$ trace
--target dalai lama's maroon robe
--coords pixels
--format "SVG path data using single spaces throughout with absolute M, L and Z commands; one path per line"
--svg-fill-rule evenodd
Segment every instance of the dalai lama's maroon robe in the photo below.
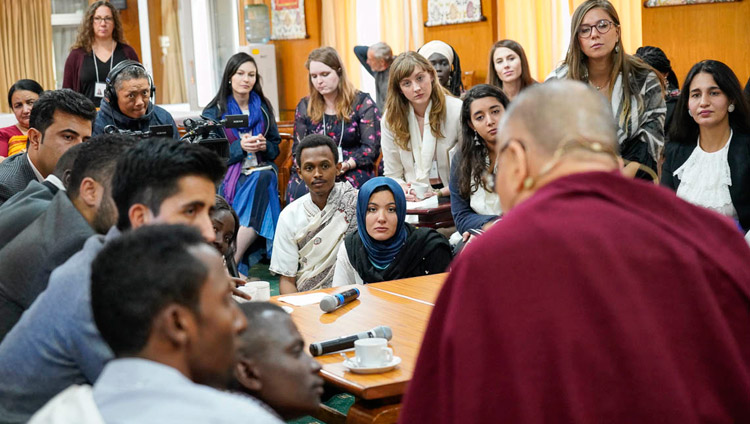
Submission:
M 516 208 L 458 257 L 432 314 L 401 416 L 403 423 L 750 423 L 750 249 L 732 222 L 712 212 L 687 204 L 665 189 L 609 173 L 586 173 L 565 177 L 550 183 Z

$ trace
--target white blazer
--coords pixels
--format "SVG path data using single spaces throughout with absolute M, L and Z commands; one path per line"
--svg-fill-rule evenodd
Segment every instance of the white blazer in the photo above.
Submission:
M 409 105 L 409 113 L 410 151 L 404 150 L 395 143 L 394 137 L 387 124 L 385 114 L 381 122 L 381 147 L 383 155 L 384 171 L 384 176 L 392 178 L 400 183 L 415 182 L 429 184 L 429 176 L 433 158 L 437 160 L 438 175 L 444 185 L 448 186 L 450 175 L 450 161 L 460 133 L 460 112 L 462 105 L 462 100 L 446 95 L 446 117 L 441 128 L 444 137 L 436 138 L 430 129 L 429 116 L 431 108 L 431 101 L 426 110 L 423 133 L 421 138 L 413 107 Z

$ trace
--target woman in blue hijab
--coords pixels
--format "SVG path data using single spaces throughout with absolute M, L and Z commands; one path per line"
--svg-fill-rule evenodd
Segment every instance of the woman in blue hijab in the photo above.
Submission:
M 450 246 L 446 238 L 434 230 L 427 228 L 416 228 L 405 222 L 406 210 L 406 200 L 403 190 L 395 180 L 385 177 L 376 177 L 361 185 L 358 196 L 357 209 L 358 231 L 346 237 L 339 250 L 332 286 L 372 283 L 444 272 L 452 259 Z

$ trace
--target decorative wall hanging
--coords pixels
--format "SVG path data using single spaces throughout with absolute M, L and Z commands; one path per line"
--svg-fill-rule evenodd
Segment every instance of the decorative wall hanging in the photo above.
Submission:
M 272 39 L 276 40 L 289 39 L 302 39 L 307 38 L 304 7 L 304 0 L 272 0 Z
M 644 3 L 644 7 L 656 7 L 667 6 L 690 5 L 699 4 L 714 3 L 718 3 L 735 2 L 741 0 L 646 0 Z
M 425 26 L 434 26 L 465 23 L 470 22 L 486 21 L 486 18 L 482 14 L 481 0 L 428 0 L 428 18 Z

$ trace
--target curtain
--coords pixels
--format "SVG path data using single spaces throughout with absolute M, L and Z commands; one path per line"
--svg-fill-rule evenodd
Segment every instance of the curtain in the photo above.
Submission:
M 162 50 L 161 60 L 163 65 L 162 70 L 162 87 L 160 87 L 163 96 L 162 103 L 167 104 L 186 103 L 187 100 L 185 80 L 183 71 L 184 67 L 183 64 L 181 40 L 179 31 L 178 8 L 177 0 L 161 0 L 161 10 L 163 35 L 169 37 L 169 47 Z
M 638 47 L 642 46 L 642 31 L 641 8 L 642 1 L 636 0 L 610 0 L 618 13 L 621 25 L 621 34 L 624 48 L 626 53 L 634 54 Z M 569 0 L 570 6 L 570 11 L 571 15 L 577 6 L 586 0 Z
M 360 74 L 359 70 L 360 64 L 353 51 L 357 43 L 356 12 L 356 0 L 322 0 L 322 19 L 321 30 L 322 46 L 329 46 L 334 48 L 338 53 L 342 60 L 347 71 L 347 75 L 352 84 L 356 87 L 360 87 Z
M 34 79 L 46 89 L 55 89 L 53 57 L 51 14 L 51 2 L 47 0 L 0 0 L 0 96 L 5 97 L 10 86 L 18 80 L 24 78 Z M 5 101 L 0 101 L 0 112 L 10 113 L 10 109 Z
M 380 4 L 381 12 L 381 37 L 384 42 L 391 46 L 394 56 L 402 52 L 411 50 L 415 51 L 424 44 L 424 30 L 421 0 L 415 0 L 398 1 L 388 0 L 381 0 Z

